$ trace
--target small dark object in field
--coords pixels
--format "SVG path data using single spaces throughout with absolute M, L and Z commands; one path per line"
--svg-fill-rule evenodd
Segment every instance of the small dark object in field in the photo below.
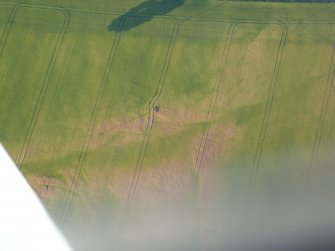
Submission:
M 155 112 L 159 112 L 160 111 L 160 107 L 159 106 L 155 106 L 154 109 Z

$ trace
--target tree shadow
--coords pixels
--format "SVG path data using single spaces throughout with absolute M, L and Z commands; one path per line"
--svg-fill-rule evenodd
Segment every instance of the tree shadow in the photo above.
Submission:
M 119 32 L 126 31 L 143 24 L 151 20 L 156 16 L 162 16 L 181 6 L 185 3 L 185 0 L 150 0 L 146 1 L 131 9 L 126 13 L 112 21 L 108 28 L 109 31 L 114 31 Z

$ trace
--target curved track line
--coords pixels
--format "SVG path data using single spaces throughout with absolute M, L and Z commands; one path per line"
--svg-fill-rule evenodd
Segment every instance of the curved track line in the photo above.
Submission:
M 210 128 L 210 124 L 209 122 L 212 118 L 219 94 L 221 83 L 224 75 L 224 71 L 229 52 L 232 39 L 235 30 L 238 24 L 236 23 L 231 23 L 229 27 L 225 44 L 225 47 L 223 53 L 221 57 L 221 68 L 219 76 L 219 78 L 216 82 L 215 88 L 216 90 L 213 94 L 211 100 L 209 108 L 207 113 L 206 120 L 209 123 L 204 126 L 204 128 L 203 135 L 202 135 L 198 150 L 193 174 L 192 178 L 195 184 L 199 170 L 201 167 L 203 158 L 207 143 L 207 139 L 209 135 Z
M 279 70 L 281 65 L 282 59 L 283 54 L 287 39 L 287 29 L 286 25 L 279 23 L 282 30 L 282 33 L 279 45 L 274 68 L 273 73 L 272 80 L 270 86 L 266 108 L 263 118 L 263 120 L 258 140 L 256 152 L 255 157 L 253 164 L 253 170 L 251 175 L 249 179 L 249 190 L 254 186 L 258 172 L 259 167 L 263 149 L 263 147 L 266 136 L 268 125 L 269 120 L 272 109 L 273 102 L 275 94 L 277 87 L 277 82 Z
M 229 38 L 232 34 L 229 34 L 230 30 L 234 24 L 232 23 L 229 24 L 227 32 L 226 30 L 225 32 L 225 36 L 223 36 L 223 39 L 226 35 L 227 37 L 224 43 L 222 50 L 220 54 L 221 56 L 219 57 L 220 63 L 218 69 L 218 73 L 216 73 L 220 76 L 221 75 L 220 73 L 222 70 L 223 59 L 225 54 L 225 52 L 228 48 L 227 49 L 227 45 Z M 184 164 L 180 167 L 179 176 L 178 180 L 180 185 L 183 186 L 184 186 L 184 179 L 186 174 L 184 173 L 186 172 L 185 169 Z M 202 143 L 204 135 L 204 131 L 201 140 L 201 141 L 198 147 L 194 147 L 195 152 L 197 152 L 197 155 L 196 160 L 197 160 L 199 156 Z M 182 23 L 184 24 L 185 22 L 196 21 L 195 16 L 194 16 L 188 20 L 186 20 Z M 210 106 L 211 106 L 213 100 L 216 92 L 214 92 L 212 96 Z M 182 163 L 185 163 L 186 159 L 186 157 L 184 157 Z M 206 125 L 205 125 L 203 130 L 205 131 L 206 129 Z M 217 86 L 217 81 L 215 85 L 216 88 Z M 207 119 L 208 117 L 208 112 L 207 114 Z M 192 175 L 192 179 L 194 178 Z
M 76 8 L 66 7 L 54 5 L 50 5 L 32 4 L 26 3 L 20 5 L 28 6 L 32 8 L 48 9 L 52 9 L 65 10 L 71 12 L 84 13 L 100 15 L 122 15 L 126 13 L 123 11 L 106 11 L 86 8 Z M 233 18 L 228 19 L 219 17 L 220 18 L 199 17 L 199 15 L 192 16 L 178 15 L 165 15 L 163 16 L 157 16 L 154 18 L 165 18 L 180 19 L 180 21 L 197 20 L 202 21 L 215 22 L 219 22 L 219 23 L 223 22 L 227 23 L 236 22 L 252 22 L 256 19 L 246 18 Z M 298 24 L 302 25 L 315 24 L 335 24 L 335 21 L 329 21 L 321 20 L 309 21 L 291 20 L 287 20 L 287 16 L 282 18 L 270 19 L 262 19 L 262 21 L 267 23 L 272 22 L 278 22 L 288 24 Z M 0 5 L 9 6 L 15 6 L 21 3 L 17 3 L 1 2 L 0 0 Z M 132 17 L 133 16 L 144 17 L 148 17 L 148 15 L 139 14 L 133 13 Z M 261 10 L 256 14 L 262 15 L 267 10 Z M 206 12 L 211 10 L 209 9 L 203 11 Z M 220 7 L 219 5 L 212 7 Z M 204 13 L 200 13 L 201 15 Z
M 0 48 L 0 58 L 2 57 L 6 43 L 13 25 L 13 24 L 17 11 L 20 7 L 17 5 L 12 7 L 7 23 L 1 37 Z
M 325 122 L 328 109 L 330 100 L 332 95 L 333 86 L 335 81 L 335 46 L 334 44 L 331 62 L 326 85 L 323 96 L 323 102 L 322 104 L 315 137 L 313 150 L 309 168 L 307 179 L 305 187 L 305 192 L 310 192 L 311 187 L 313 184 L 313 177 L 317 168 L 317 164 L 318 160 L 320 147 L 324 130 L 324 122 Z
M 252 184 L 255 176 L 257 176 L 257 170 L 262 151 L 263 145 L 264 140 L 266 136 L 267 126 L 269 118 L 271 111 L 272 103 L 274 95 L 276 88 L 276 84 L 284 47 L 286 42 L 287 34 L 286 26 L 280 23 L 274 22 L 251 22 L 245 21 L 243 22 L 233 23 L 230 28 L 227 39 L 229 39 L 227 44 L 228 48 L 225 53 L 222 57 L 222 72 L 219 80 L 216 87 L 217 91 L 214 93 L 207 115 L 207 121 L 209 121 L 213 114 L 216 104 L 220 88 L 220 84 L 223 78 L 225 65 L 229 52 L 231 40 L 234 32 L 237 26 L 241 24 L 275 24 L 280 25 L 282 29 L 282 33 L 278 49 L 274 71 L 270 87 L 266 109 L 263 119 L 261 130 L 258 141 L 255 159 L 253 167 L 254 173 L 250 179 Z M 200 169 L 202 165 L 203 158 L 207 143 L 210 129 L 210 124 L 205 125 L 204 132 L 200 142 L 195 165 L 193 176 L 194 183 L 196 182 L 196 178 Z
M 165 80 L 170 63 L 174 49 L 175 43 L 178 35 L 179 29 L 178 23 L 172 19 L 174 27 L 169 44 L 167 53 L 165 58 L 163 67 L 157 88 L 153 96 L 149 102 L 148 109 L 148 120 L 145 131 L 143 140 L 141 146 L 135 169 L 129 190 L 127 199 L 128 203 L 133 200 L 136 190 L 140 174 L 142 170 L 145 157 L 150 139 L 153 126 L 154 122 L 154 107 L 158 100 L 162 92 L 165 82 Z
M 33 113 L 33 115 L 29 124 L 27 132 L 21 149 L 16 159 L 17 166 L 21 169 L 23 166 L 24 162 L 30 143 L 36 124 L 41 108 L 41 104 L 43 103 L 45 94 L 48 88 L 51 77 L 62 43 L 68 26 L 70 21 L 70 13 L 66 11 L 62 10 L 64 15 L 64 21 L 55 47 L 52 54 L 52 58 L 48 66 L 47 72 L 44 78 L 43 82 Z M 20 7 L 30 8 L 30 6 L 22 6 Z
M 49 5 L 33 4 L 25 3 L 24 6 L 29 6 L 33 8 L 54 9 L 59 9 L 66 10 L 71 12 L 84 13 L 88 13 L 100 15 L 122 15 L 126 13 L 123 11 L 107 11 L 85 8 L 76 8 L 66 7 L 54 5 Z M 163 18 L 182 19 L 186 20 L 186 21 L 190 19 L 194 20 L 216 22 L 224 22 L 228 23 L 233 22 L 255 21 L 255 19 L 247 18 L 235 18 L 231 17 L 230 19 L 224 18 L 218 17 L 220 18 L 199 17 L 198 15 L 194 16 L 176 15 L 166 15 L 162 16 L 157 16 L 154 18 Z M 288 24 L 335 24 L 335 21 L 331 21 L 319 20 L 311 21 L 291 20 L 287 20 L 287 16 L 282 18 L 270 19 L 262 19 L 262 21 L 267 22 L 271 22 L 275 21 Z M 10 6 L 14 6 L 21 3 L 17 3 L 1 2 L 0 0 L 0 5 Z M 263 15 L 266 11 L 265 9 L 257 12 L 258 15 Z M 148 15 L 139 14 L 133 13 L 134 16 L 147 17 Z M 204 10 L 204 12 L 210 11 L 210 9 Z M 212 7 L 220 7 L 219 5 Z M 226 12 L 222 12 L 223 15 Z M 255 13 L 255 11 L 252 12 Z
M 255 183 L 259 166 L 263 148 L 264 142 L 266 136 L 269 118 L 272 110 L 272 106 L 274 97 L 276 91 L 278 75 L 280 67 L 282 61 L 282 57 L 285 46 L 287 39 L 287 28 L 285 24 L 274 22 L 273 22 L 267 24 L 275 24 L 280 26 L 282 31 L 275 60 L 275 64 L 273 69 L 273 73 L 269 89 L 268 96 L 261 126 L 258 138 L 257 146 L 253 164 L 251 174 L 248 180 L 249 182 L 248 186 L 248 190 L 245 196 L 248 197 Z M 250 217 L 249 213 L 246 209 L 242 209 L 241 216 L 241 222 Z M 238 224 L 238 228 L 244 227 L 240 224 Z
M 120 39 L 121 33 L 117 32 L 114 38 L 113 44 L 110 51 L 107 63 L 104 74 L 102 78 L 102 82 L 92 112 L 91 119 L 89 123 L 89 127 L 86 135 L 85 140 L 80 153 L 79 159 L 76 165 L 74 175 L 71 184 L 67 193 L 65 201 L 61 210 L 60 216 L 61 220 L 65 220 L 68 216 L 71 208 L 75 193 L 76 193 L 80 178 L 83 170 L 83 166 L 91 140 L 95 128 L 95 124 L 102 100 L 103 95 L 109 80 L 109 73 L 114 61 L 114 59 Z M 122 22 L 118 25 L 123 25 L 123 20 Z

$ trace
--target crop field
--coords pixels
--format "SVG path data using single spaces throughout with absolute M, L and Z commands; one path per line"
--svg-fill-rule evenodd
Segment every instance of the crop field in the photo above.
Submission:
M 335 66 L 335 4 L 271 3 L 172 0 L 167 4 L 162 1 L 36 1 L 0 2 L 0 139 L 37 193 L 51 215 L 60 222 L 77 217 L 93 218 L 100 205 L 112 204 L 112 208 L 125 204 L 164 205 L 177 201 L 183 201 L 192 193 L 196 200 L 209 202 L 221 198 L 225 201 L 224 212 L 228 214 L 242 213 L 233 209 L 237 194 L 268 199 L 280 187 L 294 199 L 318 190 L 321 183 L 330 185 L 335 174 L 332 170 L 335 151 L 335 100 L 334 96 Z M 321 168 L 328 178 L 317 175 Z

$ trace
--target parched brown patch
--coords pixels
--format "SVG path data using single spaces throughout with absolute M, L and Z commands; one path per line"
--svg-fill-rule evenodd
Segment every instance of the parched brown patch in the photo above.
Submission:
M 193 168 L 192 161 L 189 159 L 174 158 L 174 159 L 164 161 L 157 166 L 142 170 L 136 189 L 134 198 L 134 202 L 137 206 L 144 205 L 147 207 L 162 205 L 162 203 L 167 206 L 169 205 L 173 205 L 182 201 L 188 197 L 188 193 L 192 191 L 193 182 L 192 181 Z
M 142 140 L 144 134 L 148 119 L 148 114 L 142 114 L 129 119 L 121 118 L 116 119 L 106 120 L 100 123 L 95 127 L 95 131 L 92 137 L 90 145 L 90 149 L 96 149 L 101 147 L 114 141 L 116 144 L 120 145 L 135 141 L 139 141 Z
M 104 195 L 109 194 L 118 201 L 122 202 L 126 201 L 134 173 L 134 169 L 126 170 L 112 167 L 108 169 L 104 168 L 95 167 L 84 171 L 84 173 L 77 196 L 81 198 L 82 203 L 85 203 L 86 200 L 87 204 L 92 203 L 90 198 L 94 198 L 95 201 L 99 201 Z M 104 194 L 101 194 L 102 190 Z
M 134 203 L 145 203 L 149 204 L 164 203 L 172 204 L 181 201 L 194 191 L 194 173 L 201 136 L 199 134 L 189 146 L 180 152 L 176 153 L 173 157 L 164 160 L 149 168 L 142 169 L 135 195 L 135 199 Z M 106 193 L 117 200 L 117 203 L 126 203 L 129 191 L 132 184 L 134 173 L 134 169 L 126 170 L 118 168 L 102 169 L 97 167 L 84 170 L 79 187 L 75 195 L 76 199 L 74 203 L 76 213 L 82 206 L 86 212 L 91 214 L 95 213 L 94 209 L 98 207 Z M 201 179 L 204 180 L 211 171 L 211 164 L 215 159 L 227 156 L 232 145 L 241 136 L 241 129 L 232 124 L 225 125 L 219 124 L 213 124 L 210 129 L 201 169 L 199 173 Z M 48 210 L 61 211 L 59 202 L 64 200 L 69 187 L 73 179 L 74 169 L 67 169 L 62 173 L 65 180 L 52 179 L 45 177 L 30 176 L 29 181 L 41 198 Z
M 63 180 L 41 176 L 34 176 L 32 175 L 27 177 L 28 182 L 34 190 L 44 206 L 50 214 L 52 216 L 59 214 L 61 210 L 61 203 L 64 201 L 68 186 Z
M 48 178 L 46 177 L 33 176 L 29 176 L 25 178 L 27 179 L 27 180 L 30 185 L 39 197 L 43 194 L 44 186 L 47 182 Z
M 164 197 L 169 198 L 173 200 L 179 197 L 183 192 L 188 191 L 191 185 L 198 155 L 199 145 L 201 140 L 201 136 L 197 136 L 189 146 L 169 159 L 162 158 L 162 161 L 148 168 L 142 169 L 137 187 L 136 196 L 137 200 L 151 201 L 151 202 L 159 200 Z M 89 186 L 91 190 L 99 191 L 103 185 L 111 194 L 112 192 L 119 201 L 127 201 L 128 193 L 133 181 L 134 169 L 126 170 L 118 168 L 105 169 L 91 168 L 86 175 L 87 178 L 85 186 Z M 229 155 L 229 151 L 231 147 L 238 139 L 241 135 L 241 129 L 232 124 L 224 125 L 214 124 L 211 128 L 207 141 L 202 162 L 202 168 L 208 168 L 215 159 L 222 158 Z
M 235 146 L 243 136 L 243 128 L 239 127 L 232 123 L 230 123 L 225 125 L 217 123 L 211 126 L 208 136 L 205 140 L 206 140 L 206 147 L 204 150 L 202 160 L 202 164 L 204 168 L 212 166 L 210 164 L 217 161 L 215 160 L 228 158 L 231 154 L 231 153 L 235 148 Z
M 198 102 L 197 107 L 191 106 L 186 106 L 181 104 L 177 106 L 169 106 L 165 104 L 160 105 L 159 112 L 155 112 L 154 119 L 154 129 L 156 134 L 162 136 L 167 136 L 172 135 L 186 128 L 190 125 L 195 124 L 206 122 L 214 118 L 208 117 L 208 109 L 212 96 L 212 94 L 204 99 Z

